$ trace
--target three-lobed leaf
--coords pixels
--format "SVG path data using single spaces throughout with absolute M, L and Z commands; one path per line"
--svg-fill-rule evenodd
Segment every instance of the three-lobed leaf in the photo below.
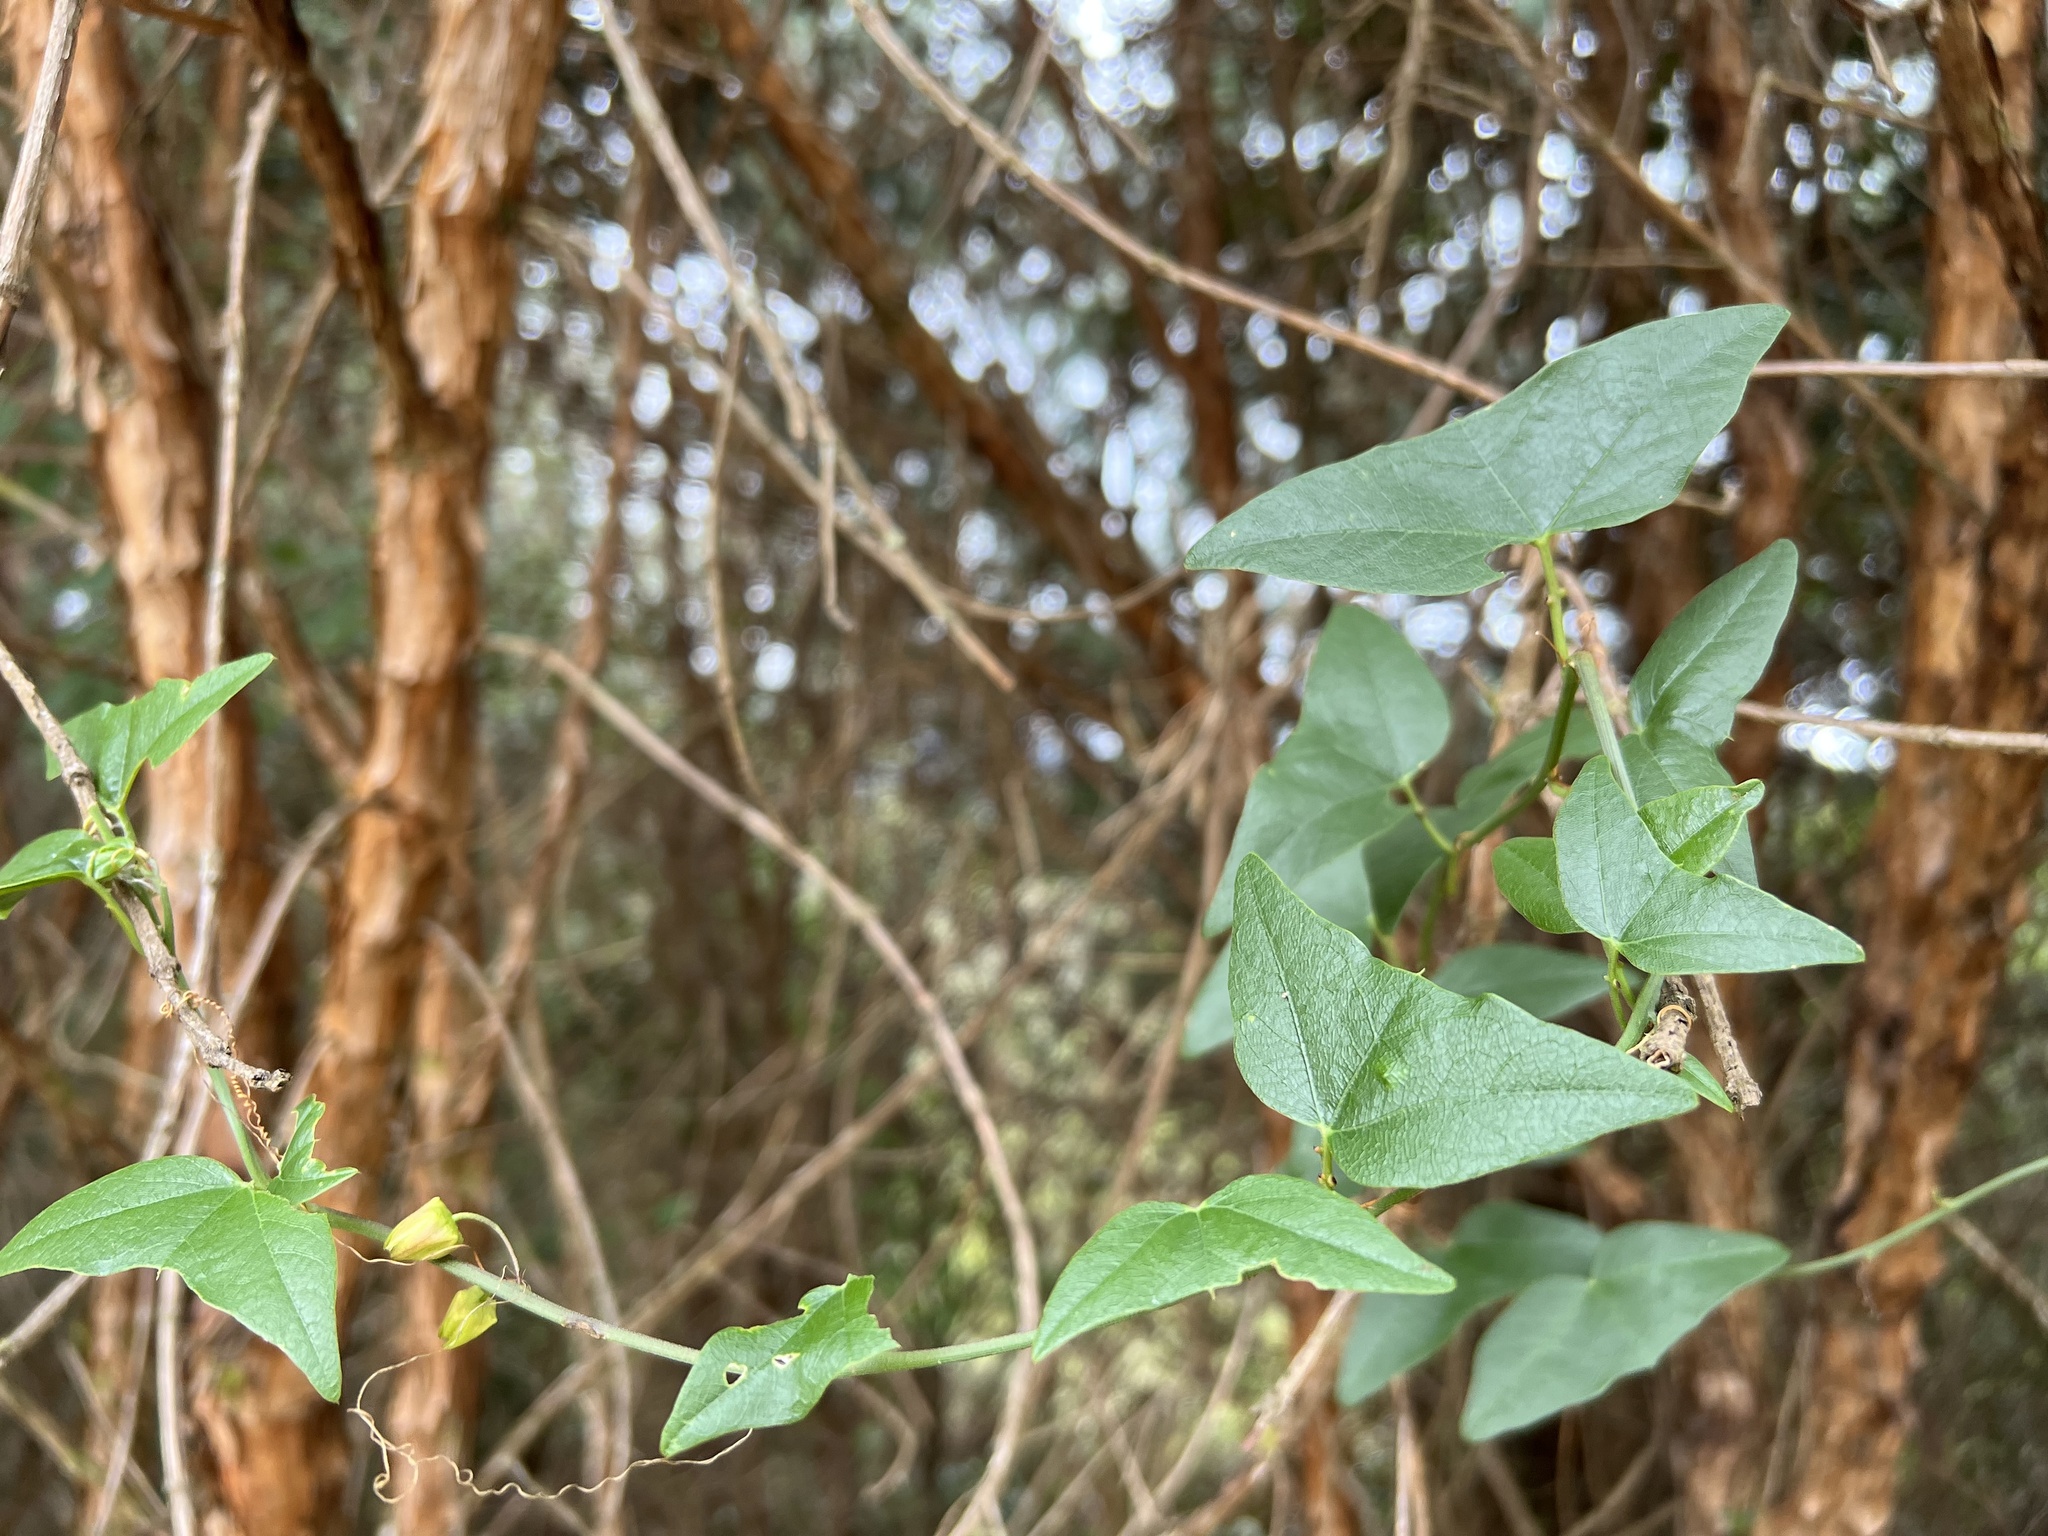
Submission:
M 268 1184 L 269 1193 L 294 1205 L 304 1205 L 354 1176 L 355 1168 L 328 1169 L 315 1154 L 315 1131 L 326 1107 L 318 1098 L 308 1097 L 300 1102 L 295 1112 L 292 1132 L 280 1156 L 279 1171 Z
M 1557 879 L 1570 918 L 1585 930 L 1614 943 L 1631 963 L 1652 974 L 1739 973 L 1861 961 L 1862 948 L 1831 926 L 1732 876 L 1691 874 L 1668 858 L 1639 812 L 1628 804 L 1605 759 L 1595 759 L 1582 770 L 1556 823 Z
M 113 807 L 124 805 L 139 771 L 147 762 L 159 766 L 274 659 L 268 653 L 258 653 L 210 670 L 194 680 L 162 679 L 146 694 L 120 704 L 104 703 L 65 722 L 65 728 L 84 761 L 93 769 L 100 797 Z M 53 755 L 46 752 L 46 777 L 56 778 L 59 769 Z
M 1650 1368 L 1679 1340 L 1733 1293 L 1778 1270 L 1789 1256 L 1784 1246 L 1763 1235 L 1665 1222 L 1640 1222 L 1614 1229 L 1601 1238 L 1585 1277 L 1557 1273 L 1531 1282 L 1488 1329 L 1476 1351 L 1460 1429 L 1469 1441 L 1483 1441 L 1601 1395 L 1617 1379 Z
M 1393 1293 L 1432 1293 L 1450 1289 L 1451 1277 L 1407 1247 L 1370 1214 L 1332 1190 L 1296 1178 L 1270 1174 L 1238 1179 L 1197 1206 L 1148 1201 L 1119 1213 L 1083 1245 L 1063 1271 L 1046 1304 L 1032 1350 L 1040 1360 L 1088 1330 L 1240 1282 L 1247 1273 L 1270 1266 L 1289 1279 L 1306 1281 L 1327 1290 Z
M 100 1276 L 136 1268 L 174 1269 L 196 1295 L 284 1352 L 329 1401 L 339 1401 L 341 1371 L 336 1326 L 336 1259 L 327 1220 L 242 1180 L 212 1158 L 179 1156 L 132 1164 L 63 1197 L 28 1222 L 0 1252 L 0 1276 L 38 1267 Z
M 1300 723 L 1253 779 L 1221 879 L 1205 919 L 1205 931 L 1214 936 L 1231 926 L 1235 871 L 1247 856 L 1259 854 L 1290 884 L 1349 853 L 1409 814 L 1391 799 L 1392 787 L 1435 757 L 1448 734 L 1450 712 L 1441 688 L 1418 654 L 1390 624 L 1354 604 L 1334 608 L 1322 631 L 1305 685 Z
M 1670 503 L 1682 489 L 1697 460 L 1740 403 L 1749 374 L 1786 322 L 1782 308 L 1751 304 L 1640 325 L 1551 363 L 1502 400 L 1422 437 L 1381 445 L 1356 458 L 1302 474 L 1261 495 L 1208 532 L 1188 554 L 1188 567 L 1243 569 L 1361 591 L 1436 594 L 1464 593 L 1498 578 L 1485 557 L 1505 544 L 1536 542 L 1558 532 L 1622 525 Z
M 816 1288 L 800 1299 L 798 1316 L 757 1327 L 721 1329 L 708 1340 L 688 1374 L 661 1433 L 660 1453 L 671 1457 L 729 1433 L 798 1422 L 817 1404 L 829 1384 L 866 1361 L 896 1348 L 893 1338 L 867 1311 L 874 1284 L 872 1276 L 850 1276 L 840 1284 Z
M 1366 1399 L 1394 1376 L 1428 1359 L 1450 1339 L 1464 1319 L 1549 1274 L 1587 1276 L 1601 1238 L 1600 1230 L 1574 1215 L 1502 1200 L 1476 1206 L 1459 1221 L 1449 1247 L 1433 1257 L 1456 1282 L 1453 1291 L 1429 1296 L 1370 1296 L 1361 1301 L 1336 1378 L 1337 1400 L 1348 1406 Z
M 1238 1067 L 1251 1091 L 1274 1110 L 1329 1134 L 1337 1163 L 1363 1185 L 1428 1187 L 1452 1183 L 1573 1147 L 1606 1132 L 1683 1112 L 1696 1101 L 1685 1085 L 1586 1036 L 1543 1022 L 1495 997 L 1465 998 L 1376 959 L 1357 937 L 1317 916 L 1258 859 L 1240 868 L 1230 978 Z

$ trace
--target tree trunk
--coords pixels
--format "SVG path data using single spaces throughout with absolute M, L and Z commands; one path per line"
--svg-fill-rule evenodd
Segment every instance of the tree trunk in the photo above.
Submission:
M 1865 944 L 1871 960 L 1849 1030 L 1844 1159 L 1831 1214 L 1839 1246 L 1861 1244 L 1927 1211 L 1980 1059 L 1987 1011 L 1999 983 L 2038 828 L 2042 770 L 2039 759 L 1902 746 L 1872 832 L 1873 891 Z M 1900 661 L 1905 719 L 2037 731 L 2048 721 L 2048 404 L 2037 391 L 1957 379 L 1927 386 L 1924 435 L 1959 483 L 1924 476 L 1910 531 L 1907 564 L 1914 582 Z M 1918 1307 L 1942 1267 L 1939 1236 L 1931 1232 L 1823 1285 L 1801 1460 L 1788 1495 L 1768 1514 L 1762 1530 L 1868 1536 L 1892 1515 L 1898 1457 L 1912 1428 L 1911 1378 L 1919 1356 Z M 1974 177 L 1967 132 L 1938 144 L 1930 168 L 1927 355 L 1939 359 L 2005 358 L 2023 343 L 2020 321 L 2046 297 L 2014 284 L 2028 254 L 1998 222 Z M 1989 64 L 2007 143 L 2030 145 L 2036 10 L 2015 0 L 1982 9 L 1961 4 L 1944 14 L 1944 119 L 1967 124 L 1986 104 L 1968 91 L 1964 64 Z
M 138 101 L 118 10 L 93 6 L 81 23 L 59 152 L 44 212 L 43 313 L 60 347 L 60 395 L 73 403 L 91 436 L 92 460 L 142 686 L 167 677 L 191 678 L 203 668 L 204 577 L 213 482 L 214 406 L 198 364 L 190 319 L 177 296 L 140 176 L 121 146 Z M 224 864 L 220 901 L 221 975 L 233 973 L 268 891 L 270 820 L 255 779 L 254 739 L 247 710 L 237 703 L 222 714 L 217 745 L 226 758 L 219 826 Z M 193 942 L 207 824 L 208 753 L 194 748 L 146 775 L 142 834 L 168 884 L 181 951 Z M 96 1286 L 91 1311 L 89 1366 L 104 1399 L 118 1400 L 128 1357 L 133 1291 L 123 1280 Z M 160 1014 L 156 990 L 138 964 L 134 972 L 122 1058 L 139 1073 L 160 1074 L 176 1028 Z M 235 1026 L 244 1059 L 272 1062 L 288 966 L 275 963 Z M 16 80 L 34 80 L 51 18 L 49 0 L 11 0 L 7 15 Z M 125 1086 L 117 1098 L 121 1127 L 137 1141 L 154 1106 L 153 1095 Z M 233 1163 L 232 1142 L 217 1122 L 218 1142 L 204 1149 Z M 108 1452 L 96 1434 L 89 1453 L 102 1460 Z
M 458 986 L 423 987 L 422 923 L 436 915 L 467 855 L 474 735 L 471 659 L 481 623 L 481 507 L 496 359 L 509 320 L 512 268 L 506 209 L 523 192 L 545 83 L 554 65 L 558 9 L 542 0 L 440 0 L 425 77 L 421 167 L 409 221 L 403 332 L 424 398 L 409 414 L 388 404 L 375 442 L 374 637 L 366 747 L 354 793 L 374 800 L 352 820 L 331 908 L 327 979 L 313 1027 L 316 1062 L 305 1088 L 329 1105 L 322 1127 L 325 1160 L 362 1170 L 330 1198 L 359 1212 L 376 1204 L 394 1104 L 394 1063 L 409 1020 L 423 1039 L 457 1039 L 470 1012 Z M 234 1379 L 202 1406 L 229 1503 L 245 1536 L 307 1536 L 334 1526 L 348 1460 L 339 1416 L 275 1350 L 251 1348 Z M 362 1269 L 343 1263 L 344 1317 Z
M 1673 1440 L 1680 1529 L 1687 1536 L 1717 1536 L 1740 1527 L 1761 1496 L 1765 1444 L 1770 1428 L 1763 1296 L 1751 1290 L 1733 1299 L 1690 1336 L 1675 1357 L 1683 1421 Z M 1696 153 L 1709 180 L 1714 213 L 1729 244 L 1746 265 L 1783 287 L 1786 269 L 1753 146 L 1745 157 L 1745 136 L 1756 85 L 1752 12 L 1741 0 L 1707 0 L 1692 13 L 1686 39 L 1693 84 L 1689 102 Z M 1753 381 L 1730 427 L 1733 459 L 1743 478 L 1733 529 L 1733 559 L 1746 561 L 1776 539 L 1795 535 L 1809 455 L 1792 381 Z M 1759 1225 L 1757 1160 L 1753 1132 L 1739 1117 L 1712 1113 L 1682 1117 L 1668 1124 L 1689 1220 L 1714 1227 L 1745 1229 Z M 1692 555 L 1689 581 L 1669 582 L 1638 563 L 1638 585 L 1654 587 L 1657 630 L 1693 596 L 1702 576 L 1700 513 L 1674 506 L 1652 520 L 1681 525 Z M 1768 775 L 1776 758 L 1776 731 L 1744 721 L 1727 753 L 1737 780 Z M 1730 277 L 1717 273 L 1706 283 L 1715 303 L 1740 302 L 1745 296 Z M 1740 1026 L 1755 991 L 1730 979 L 1728 995 Z M 1767 673 L 1762 689 L 1768 696 L 1790 684 L 1789 670 L 1780 664 Z M 1655 634 L 1645 630 L 1638 638 L 1639 655 Z

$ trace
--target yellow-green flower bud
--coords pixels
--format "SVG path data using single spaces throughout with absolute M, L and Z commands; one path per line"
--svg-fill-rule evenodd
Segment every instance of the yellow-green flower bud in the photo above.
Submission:
M 384 1244 L 387 1254 L 403 1264 L 434 1260 L 449 1254 L 463 1243 L 462 1236 L 452 1213 L 440 1197 L 434 1197 L 398 1223 L 386 1238 Z
M 497 1317 L 497 1303 L 480 1287 L 470 1286 L 457 1293 L 452 1299 L 439 1326 L 438 1335 L 444 1347 L 451 1350 L 461 1347 L 480 1336 L 494 1325 Z

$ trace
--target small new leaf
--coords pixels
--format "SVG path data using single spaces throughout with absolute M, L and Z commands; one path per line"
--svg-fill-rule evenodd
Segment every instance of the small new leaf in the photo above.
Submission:
M 1492 859 L 1494 877 L 1504 899 L 1531 924 L 1545 932 L 1562 935 L 1582 931 L 1567 908 L 1559 885 L 1557 849 L 1551 838 L 1520 837 L 1506 841 L 1495 849 Z
M 291 1135 L 280 1157 L 279 1171 L 268 1185 L 270 1193 L 295 1205 L 304 1205 L 354 1176 L 354 1168 L 328 1169 L 314 1153 L 316 1127 L 324 1112 L 324 1104 L 316 1098 L 308 1097 L 297 1106 Z
M 1425 436 L 1381 445 L 1354 459 L 1302 474 L 1265 493 L 1208 532 L 1186 557 L 1189 568 L 1234 568 L 1364 591 L 1446 595 L 1466 592 L 1497 578 L 1485 556 L 1508 543 L 1533 543 L 1555 533 L 1624 524 L 1670 503 L 1683 488 L 1699 456 L 1735 412 L 1751 371 L 1786 321 L 1782 308 L 1751 304 L 1641 325 L 1553 362 L 1502 400 Z
M 494 1326 L 497 1319 L 497 1302 L 479 1286 L 469 1286 L 456 1293 L 451 1300 L 438 1329 L 438 1338 L 445 1349 L 453 1350 L 473 1341 Z
M 1559 884 L 1569 915 L 1589 932 L 1614 943 L 1631 963 L 1651 974 L 1738 973 L 1861 961 L 1862 948 L 1833 927 L 1732 876 L 1701 876 L 1680 867 L 1665 855 L 1642 816 L 1628 804 L 1604 759 L 1594 759 L 1581 772 L 1555 826 Z
M 179 679 L 162 679 L 146 694 L 120 704 L 102 704 L 65 722 L 65 728 L 83 759 L 93 769 L 100 797 L 114 807 L 124 806 L 137 775 L 146 762 L 160 766 L 238 692 L 271 664 L 271 655 L 259 653 L 220 666 L 189 682 Z M 55 778 L 59 770 L 53 754 L 45 753 L 46 777 Z
M 1686 790 L 1642 804 L 1641 817 L 1667 858 L 1690 873 L 1703 876 L 1720 864 L 1744 826 L 1748 814 L 1763 800 L 1765 789 L 1760 781 L 1752 780 L 1738 786 L 1712 785 Z
M 0 1276 L 38 1267 L 100 1276 L 135 1268 L 174 1269 L 201 1300 L 232 1317 L 287 1354 L 325 1399 L 339 1401 L 341 1373 L 336 1326 L 336 1259 L 328 1224 L 322 1217 L 247 1183 L 212 1159 L 185 1155 L 132 1164 L 62 1198 L 27 1223 L 0 1252 Z
M 1601 1395 L 1618 1378 L 1648 1369 L 1727 1297 L 1781 1268 L 1789 1255 L 1783 1245 L 1757 1234 L 1662 1222 L 1642 1222 L 1619 1227 L 1602 1237 L 1585 1278 L 1557 1273 L 1531 1282 L 1490 1327 L 1476 1350 L 1460 1430 L 1469 1441 L 1486 1440 Z
M 1040 1360 L 1084 1332 L 1120 1319 L 1156 1310 L 1195 1294 L 1234 1285 L 1252 1271 L 1270 1266 L 1287 1278 L 1306 1281 L 1327 1290 L 1432 1294 L 1450 1288 L 1451 1277 L 1407 1248 L 1374 1217 L 1333 1191 L 1296 1178 L 1268 1174 L 1242 1177 L 1198 1206 L 1149 1201 L 1121 1212 L 1085 1243 L 1066 1267 L 1047 1302 L 1032 1348 Z
M 65 879 L 89 879 L 92 857 L 103 845 L 80 829 L 64 829 L 45 834 L 24 846 L 0 868 L 0 918 L 6 917 L 31 890 Z
M 1231 926 L 1235 870 L 1249 855 L 1260 855 L 1289 885 L 1351 852 L 1410 813 L 1391 799 L 1392 787 L 1435 757 L 1447 737 L 1450 713 L 1440 685 L 1408 642 L 1384 620 L 1357 606 L 1334 608 L 1323 629 L 1306 682 L 1299 725 L 1253 779 L 1217 891 L 1205 919 L 1205 931 L 1214 936 Z
M 1376 959 L 1357 937 L 1317 916 L 1255 858 L 1240 870 L 1230 978 L 1239 1070 L 1254 1093 L 1274 1110 L 1331 1135 L 1336 1162 L 1360 1184 L 1423 1188 L 1452 1183 L 1570 1148 L 1609 1131 L 1683 1112 L 1694 1104 L 1694 1095 L 1676 1080 L 1574 1031 L 1544 1023 L 1496 997 L 1464 998 Z
M 672 1457 L 708 1441 L 737 1431 L 798 1422 L 816 1405 L 829 1383 L 866 1361 L 896 1348 L 893 1338 L 867 1311 L 874 1284 L 871 1276 L 851 1276 L 840 1285 L 816 1288 L 799 1301 L 800 1316 L 753 1328 L 726 1328 L 711 1336 L 692 1367 L 661 1434 L 660 1453 Z
M 1599 1228 L 1568 1214 L 1515 1202 L 1488 1202 L 1472 1209 L 1458 1222 L 1451 1245 L 1435 1259 L 1455 1280 L 1455 1290 L 1432 1296 L 1369 1296 L 1361 1303 L 1336 1376 L 1338 1402 L 1348 1406 L 1364 1400 L 1398 1374 L 1429 1358 L 1450 1339 L 1464 1319 L 1548 1274 L 1587 1275 L 1601 1238 Z

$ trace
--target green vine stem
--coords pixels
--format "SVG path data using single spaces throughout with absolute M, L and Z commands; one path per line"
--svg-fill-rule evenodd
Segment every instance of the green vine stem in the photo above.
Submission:
M 941 1366 L 1015 1352 L 1029 1347 L 1035 1340 L 1035 1331 L 1026 1331 L 929 1349 L 912 1351 L 895 1351 L 875 1356 L 855 1366 L 848 1374 L 855 1375 L 885 1374 Z
M 434 1266 L 508 1305 L 552 1323 L 634 1351 L 688 1365 L 696 1364 L 701 1351 L 596 1318 L 539 1295 L 528 1287 L 461 1260 L 433 1260 Z M 892 1351 L 861 1363 L 850 1374 L 871 1375 L 941 1366 L 1013 1352 L 1029 1347 L 1036 1337 L 1032 1330 L 924 1350 Z M 323 1206 L 311 1208 L 326 1219 L 332 1229 L 370 1238 L 381 1245 L 393 1229 L 388 1225 Z
M 1893 1231 L 1845 1252 L 1790 1265 L 1778 1271 L 1771 1279 L 1800 1279 L 1861 1263 L 1935 1225 L 1994 1192 L 2048 1170 L 2048 1156 L 2043 1156 L 2004 1172 L 1954 1197 L 1936 1197 L 1933 1209 Z
M 639 1352 L 686 1364 L 695 1364 L 699 1351 L 598 1319 L 541 1296 L 524 1285 L 460 1260 L 443 1259 L 431 1261 L 439 1268 L 503 1302 L 542 1319 Z M 331 1228 L 374 1239 L 380 1246 L 393 1230 L 388 1225 L 316 1204 L 310 1208 L 326 1219 Z
M 250 1138 L 246 1123 L 226 1073 L 216 1067 L 208 1066 L 206 1070 L 214 1097 L 233 1134 L 237 1148 L 252 1183 L 258 1189 L 269 1188 L 269 1177 Z

